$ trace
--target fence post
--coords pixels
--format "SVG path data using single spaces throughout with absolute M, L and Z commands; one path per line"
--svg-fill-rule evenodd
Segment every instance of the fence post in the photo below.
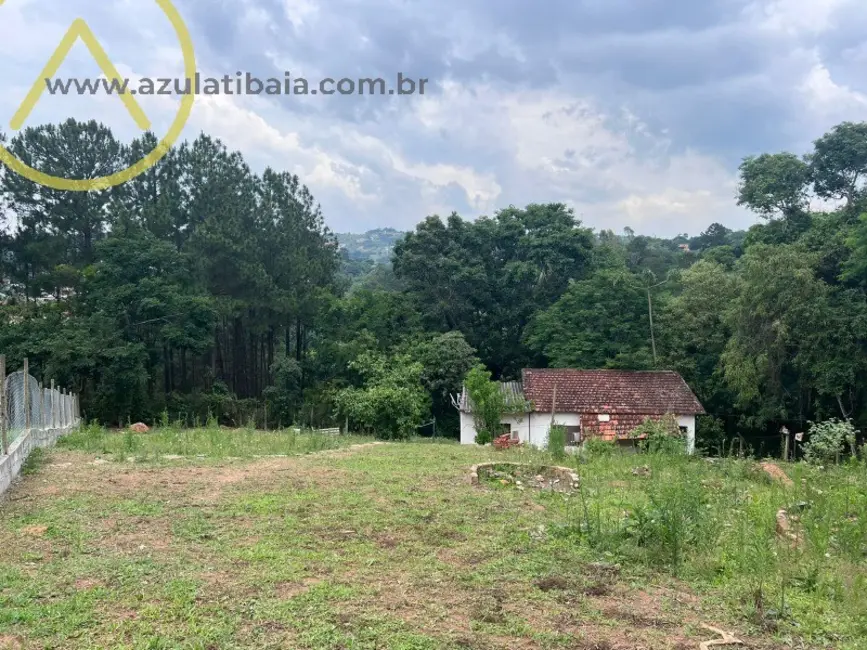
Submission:
M 45 392 L 44 387 L 40 381 L 39 386 L 39 410 L 40 414 L 39 421 L 39 427 L 40 431 L 45 430 L 45 423 L 46 419 L 45 414 Z
M 2 449 L 3 455 L 8 455 L 7 419 L 7 414 L 6 379 L 6 359 L 5 355 L 0 355 L 0 438 L 2 438 Z
M 56 429 L 56 416 L 55 418 L 56 408 L 55 385 L 54 379 L 50 379 L 50 396 L 51 400 L 50 429 Z
M 60 388 L 59 411 L 59 428 L 62 429 L 65 427 L 65 421 L 66 417 L 65 410 L 65 388 Z
M 31 426 L 31 404 L 29 378 L 29 362 L 28 358 L 24 358 L 24 403 L 25 425 L 25 432 L 29 433 Z

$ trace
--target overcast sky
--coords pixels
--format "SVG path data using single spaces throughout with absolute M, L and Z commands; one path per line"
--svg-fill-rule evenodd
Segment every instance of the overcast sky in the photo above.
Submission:
M 297 173 L 321 202 L 327 223 L 336 231 L 359 231 L 386 226 L 408 229 L 429 214 L 478 216 L 515 203 L 566 201 L 589 226 L 669 236 L 682 232 L 696 234 L 714 221 L 745 228 L 756 220 L 735 205 L 736 169 L 744 155 L 783 150 L 806 153 L 811 142 L 840 120 L 867 120 L 867 2 L 855 0 L 175 0 L 194 38 L 199 70 L 206 76 L 248 71 L 263 78 L 289 71 L 293 77 L 396 77 L 397 73 L 431 79 L 424 97 L 199 97 L 184 136 L 191 139 L 204 130 L 242 152 L 256 171 L 268 165 Z M 124 76 L 181 77 L 181 52 L 169 23 L 152 0 L 5 0 L 0 9 L 0 130 L 10 135 L 9 120 L 73 19 L 84 17 Z M 71 99 L 45 95 L 26 125 L 72 117 L 101 119 L 127 140 L 138 130 L 117 97 Z M 140 97 L 140 103 L 161 136 L 175 114 L 177 99 Z M 100 72 L 81 43 L 61 69 L 61 75 L 97 76 Z

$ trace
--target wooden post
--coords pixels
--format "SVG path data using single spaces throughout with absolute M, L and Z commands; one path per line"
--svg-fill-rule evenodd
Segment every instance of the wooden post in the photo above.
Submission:
M 31 425 L 31 405 L 29 379 L 29 361 L 26 357 L 24 360 L 24 403 L 25 425 L 25 433 L 29 432 Z
M 789 452 L 790 438 L 788 434 L 788 432 L 785 436 L 784 443 L 784 461 L 787 462 L 789 461 Z
M 8 455 L 7 419 L 7 402 L 5 381 L 6 379 L 6 359 L 5 355 L 0 355 L 0 438 L 2 438 L 2 449 L 3 455 Z

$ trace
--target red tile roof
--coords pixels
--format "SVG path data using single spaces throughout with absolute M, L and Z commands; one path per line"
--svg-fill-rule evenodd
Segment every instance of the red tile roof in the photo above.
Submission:
M 556 384 L 556 411 L 570 413 L 632 414 L 655 415 L 675 414 L 680 415 L 705 414 L 705 410 L 689 387 L 678 373 L 671 371 L 630 371 L 608 370 L 542 369 L 527 369 L 522 371 L 524 396 L 533 403 L 535 412 L 551 412 Z

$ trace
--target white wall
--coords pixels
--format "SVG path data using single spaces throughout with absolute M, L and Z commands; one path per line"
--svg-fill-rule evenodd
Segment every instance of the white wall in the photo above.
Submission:
M 538 447 L 543 448 L 547 446 L 549 429 L 551 424 L 551 414 L 545 413 L 526 413 L 506 416 L 501 421 L 511 425 L 513 433 L 517 433 L 519 441 Z M 477 434 L 471 414 L 462 412 L 460 416 L 461 432 L 461 444 L 475 444 L 475 438 Z M 577 414 L 565 413 L 556 413 L 555 418 L 555 423 L 567 426 L 579 426 L 581 417 Z
M 519 439 L 523 442 L 541 448 L 547 447 L 549 430 L 551 423 L 551 415 L 544 413 L 527 413 L 503 417 L 502 422 L 511 424 L 513 433 L 517 432 Z M 461 444 L 470 445 L 475 444 L 475 438 L 477 434 L 471 414 L 460 412 L 460 426 Z M 696 419 L 694 415 L 687 416 L 677 416 L 678 427 L 686 427 L 687 451 L 690 454 L 694 453 L 695 443 Z M 554 417 L 555 424 L 567 426 L 580 426 L 580 415 L 573 413 L 556 413 Z
M 475 444 L 475 438 L 477 433 L 472 416 L 470 413 L 460 412 L 460 428 L 461 444 Z M 509 423 L 513 433 L 517 432 L 520 440 L 525 441 L 529 435 L 527 430 L 528 422 L 528 414 L 505 415 L 502 420 L 503 424 Z
M 686 427 L 687 431 L 686 435 L 687 441 L 687 454 L 693 454 L 695 450 L 696 418 L 693 414 L 688 416 L 677 416 L 678 426 L 681 427 Z

